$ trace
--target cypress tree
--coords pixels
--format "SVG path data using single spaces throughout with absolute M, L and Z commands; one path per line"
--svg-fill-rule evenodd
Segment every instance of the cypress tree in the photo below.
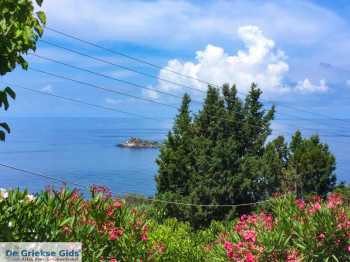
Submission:
M 236 86 L 223 85 L 222 90 L 209 86 L 203 107 L 192 120 L 189 109 L 190 99 L 188 95 L 184 96 L 182 105 L 176 118 L 174 125 L 161 149 L 160 155 L 157 161 L 159 171 L 156 177 L 157 185 L 157 197 L 171 201 L 175 201 L 196 204 L 197 206 L 181 206 L 170 204 L 166 206 L 167 214 L 189 222 L 196 228 L 206 226 L 213 220 L 220 220 L 230 217 L 233 213 L 248 212 L 247 208 L 235 209 L 215 205 L 229 205 L 260 201 L 270 196 L 273 192 L 297 189 L 301 192 L 312 192 L 324 195 L 335 186 L 335 161 L 334 156 L 330 153 L 327 145 L 320 143 L 318 136 L 314 136 L 309 139 L 303 139 L 300 132 L 296 132 L 288 146 L 282 136 L 278 137 L 270 142 L 266 143 L 268 137 L 271 133 L 270 124 L 273 119 L 275 111 L 274 105 L 269 110 L 265 110 L 260 100 L 262 92 L 253 83 L 248 94 L 243 102 L 237 95 Z M 199 205 L 213 205 L 209 207 Z
M 334 155 L 329 150 L 328 145 L 321 143 L 318 135 L 314 135 L 309 138 L 302 138 L 301 132 L 297 131 L 292 138 L 290 145 L 290 154 L 288 164 L 288 169 L 297 176 L 295 182 L 296 186 L 296 190 L 299 196 L 309 193 L 315 193 L 324 196 L 334 188 L 336 182 L 335 169 L 336 164 Z
M 168 136 L 164 144 L 161 148 L 159 157 L 156 161 L 159 167 L 159 171 L 156 177 L 158 195 L 167 192 L 171 192 L 183 195 L 188 195 L 188 184 L 189 175 L 191 172 L 190 168 L 193 166 L 191 153 L 192 147 L 192 121 L 189 108 L 191 100 L 189 95 L 185 94 L 174 125 L 172 129 L 168 134 Z

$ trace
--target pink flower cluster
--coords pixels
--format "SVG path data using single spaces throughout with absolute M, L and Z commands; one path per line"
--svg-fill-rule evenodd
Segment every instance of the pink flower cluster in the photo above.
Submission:
M 224 245 L 224 249 L 226 250 L 227 257 L 231 260 L 239 262 L 254 262 L 258 260 L 256 258 L 250 249 L 254 249 L 254 245 L 250 244 L 246 245 L 246 243 L 240 242 L 236 244 L 234 244 L 228 241 L 225 241 Z
M 92 185 L 90 191 L 94 194 L 98 194 L 98 193 L 102 194 L 102 195 L 104 199 L 108 199 L 108 198 L 112 197 L 112 194 L 108 187 L 96 185 Z
M 142 241 L 147 241 L 148 239 L 148 230 L 147 225 L 144 225 L 142 229 L 141 238 Z
M 120 228 L 113 227 L 109 229 L 108 233 L 109 237 L 109 240 L 113 241 L 117 239 L 123 235 L 124 234 L 124 230 L 121 228 Z
M 299 255 L 297 251 L 293 250 L 288 252 L 286 262 L 301 262 L 301 261 L 298 257 Z
M 235 230 L 239 233 L 240 233 L 244 230 L 252 226 L 257 226 L 255 225 L 260 224 L 265 228 L 269 230 L 271 230 L 273 226 L 273 218 L 271 214 L 259 213 L 261 214 L 243 215 L 240 217 L 240 221 L 235 225 Z
M 257 235 L 255 229 L 258 226 L 262 226 L 266 230 L 272 230 L 273 226 L 273 218 L 271 214 L 260 213 L 260 214 L 243 215 L 237 223 L 234 228 L 236 232 L 240 235 L 241 241 L 236 244 L 226 240 L 224 240 L 224 248 L 229 259 L 234 261 L 241 262 L 245 261 L 250 262 L 258 261 L 259 254 L 261 254 L 265 249 L 257 243 Z M 222 236 L 224 239 L 225 235 Z
M 341 205 L 343 202 L 341 197 L 340 194 L 334 193 L 333 193 L 329 195 L 327 199 L 327 208 L 332 208 L 330 209 L 336 208 L 336 207 Z

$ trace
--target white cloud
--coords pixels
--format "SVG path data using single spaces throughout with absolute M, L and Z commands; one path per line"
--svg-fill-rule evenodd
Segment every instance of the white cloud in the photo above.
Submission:
M 308 78 L 307 78 L 302 81 L 299 81 L 295 88 L 296 91 L 300 91 L 302 93 L 313 93 L 318 92 L 322 93 L 323 92 L 327 92 L 329 88 L 327 85 L 325 80 L 324 79 L 320 80 L 319 86 L 312 83 L 311 82 Z
M 335 32 L 343 32 L 347 29 L 345 21 L 336 14 L 309 1 L 296 0 L 292 1 L 204 1 L 191 1 L 181 0 L 177 1 L 165 0 L 146 1 L 142 0 L 117 1 L 101 0 L 63 0 L 57 1 L 44 1 L 43 7 L 48 16 L 48 25 L 74 32 L 94 40 L 98 39 L 118 41 L 130 41 L 148 45 L 165 47 L 176 46 L 180 43 L 185 44 L 205 43 L 210 39 L 231 39 L 235 34 L 235 29 L 243 24 L 256 24 L 275 39 L 282 39 L 292 44 L 309 44 L 324 38 L 329 39 L 329 35 Z M 168 44 L 163 46 L 166 39 Z
M 40 91 L 52 94 L 54 93 L 53 89 L 51 85 L 46 85 L 46 86 L 40 89 Z
M 287 92 L 289 88 L 283 85 L 282 81 L 284 76 L 288 71 L 289 67 L 286 61 L 287 58 L 281 50 L 276 49 L 274 41 L 264 36 L 262 32 L 258 27 L 249 25 L 238 28 L 238 36 L 243 42 L 246 48 L 245 50 L 240 50 L 234 55 L 230 55 L 225 53 L 224 49 L 210 44 L 204 49 L 196 52 L 196 62 L 182 62 L 176 59 L 169 61 L 166 68 L 160 71 L 159 77 L 173 81 L 189 85 L 199 89 L 206 90 L 207 85 L 193 79 L 200 79 L 205 80 L 210 83 L 221 85 L 225 83 L 236 84 L 239 91 L 246 92 L 249 88 L 252 82 L 257 83 L 266 94 Z M 163 90 L 176 92 L 177 91 L 183 91 L 180 87 L 168 83 L 160 82 L 158 88 Z M 191 77 L 190 79 L 171 73 L 165 69 L 169 69 Z
M 145 89 L 142 91 L 144 96 L 155 100 L 159 98 L 160 96 L 160 94 L 158 92 L 148 89 L 147 90 Z
M 104 99 L 106 100 L 104 100 L 106 104 L 114 105 L 118 105 L 123 103 L 134 102 L 137 100 L 134 98 L 117 99 L 112 98 L 108 97 L 106 98 Z
M 291 55 L 289 62 L 291 68 L 288 75 L 291 81 L 296 81 L 308 77 L 314 79 L 320 78 L 318 65 L 320 61 L 338 61 L 339 64 L 348 62 L 350 53 L 349 45 L 350 41 L 350 31 L 349 23 L 344 17 L 337 14 L 333 9 L 327 8 L 315 1 L 302 0 L 286 1 L 267 0 L 263 1 L 239 1 L 219 0 L 200 1 L 180 0 L 176 1 L 168 0 L 156 0 L 150 1 L 140 0 L 118 1 L 101 0 L 97 1 L 91 0 L 48 0 L 43 2 L 43 9 L 47 14 L 49 26 L 104 45 L 118 49 L 113 43 L 132 43 L 138 46 L 185 52 L 202 49 L 209 43 L 223 48 L 227 51 L 237 47 L 237 36 L 236 29 L 243 25 L 252 24 L 256 25 L 268 36 Z M 147 59 L 154 63 L 163 64 L 162 55 L 147 53 Z M 45 36 L 62 39 L 61 36 L 46 30 Z M 334 81 L 340 78 L 326 77 L 330 81 Z M 131 50 L 129 54 L 134 55 Z
M 257 26 L 247 25 L 238 28 L 238 34 L 239 38 L 244 44 L 245 49 L 238 50 L 236 54 L 232 55 L 227 54 L 223 48 L 209 44 L 204 50 L 200 50 L 196 52 L 195 62 L 188 61 L 182 62 L 177 59 L 170 60 L 165 68 L 161 69 L 159 74 L 159 78 L 166 79 L 202 90 L 207 90 L 207 85 L 202 82 L 195 80 L 197 79 L 204 80 L 209 83 L 220 86 L 225 83 L 236 84 L 239 92 L 246 93 L 253 82 L 263 91 L 265 96 L 269 97 L 279 95 L 293 90 L 302 94 L 320 92 L 326 92 L 328 89 L 325 80 L 320 80 L 320 85 L 315 85 L 307 78 L 293 87 L 285 85 L 285 78 L 289 69 L 286 56 L 282 50 L 276 48 L 275 43 L 272 39 L 267 38 Z M 189 92 L 189 90 L 169 83 L 159 82 L 156 88 L 170 92 Z M 144 95 L 154 98 L 158 98 L 158 94 L 154 92 L 145 92 Z M 181 75 L 170 72 L 169 70 L 179 72 Z M 180 75 L 190 76 L 186 78 Z
M 120 104 L 122 101 L 118 99 L 109 98 L 105 98 L 105 102 L 108 104 L 115 105 Z

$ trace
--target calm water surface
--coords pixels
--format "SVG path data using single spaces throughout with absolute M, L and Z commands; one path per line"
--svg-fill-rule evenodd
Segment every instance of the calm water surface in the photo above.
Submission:
M 106 185 L 115 193 L 133 192 L 151 196 L 155 191 L 154 177 L 157 171 L 155 160 L 159 154 L 159 149 L 133 149 L 117 148 L 116 144 L 123 142 L 131 136 L 160 141 L 164 138 L 167 130 L 163 127 L 133 119 L 93 118 L 18 118 L 7 120 L 12 128 L 12 134 L 7 137 L 7 141 L 0 145 L 0 163 L 11 165 L 24 169 L 44 174 L 88 186 L 93 184 Z M 0 187 L 11 188 L 15 187 L 26 188 L 33 192 L 41 191 L 45 186 L 53 183 L 52 181 L 0 167 Z

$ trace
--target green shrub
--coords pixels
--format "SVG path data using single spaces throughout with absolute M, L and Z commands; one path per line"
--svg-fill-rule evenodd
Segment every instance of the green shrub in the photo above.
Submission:
M 212 257 L 212 261 L 225 261 L 225 259 L 233 261 L 290 261 L 349 261 L 350 257 L 350 231 L 349 208 L 344 206 L 340 195 L 336 194 L 331 194 L 326 201 L 321 201 L 320 197 L 317 196 L 307 201 L 296 199 L 292 196 L 283 196 L 275 199 L 266 207 L 271 213 L 261 212 L 257 214 L 244 215 L 237 221 L 232 229 L 221 233 L 218 238 L 213 244 L 210 252 Z M 215 259 L 220 256 L 223 260 Z
M 343 201 L 339 194 L 331 194 L 325 202 L 318 197 L 313 197 L 306 201 L 297 200 L 291 195 L 278 197 L 268 202 L 255 214 L 243 215 L 238 219 L 225 222 L 212 222 L 208 228 L 196 231 L 187 223 L 172 219 L 163 219 L 156 207 L 145 202 L 136 202 L 134 207 L 131 200 L 127 206 L 124 199 L 113 198 L 107 189 L 102 187 L 94 187 L 89 198 L 85 198 L 76 190 L 63 189 L 59 191 L 49 190 L 39 193 L 35 196 L 16 190 L 6 191 L 0 189 L 0 241 L 50 241 L 61 242 L 72 241 L 83 242 L 83 261 L 136 262 L 152 261 L 157 262 L 167 261 L 174 262 L 189 261 L 193 262 L 254 261 L 286 261 L 290 262 L 305 261 L 350 261 L 350 208 Z

